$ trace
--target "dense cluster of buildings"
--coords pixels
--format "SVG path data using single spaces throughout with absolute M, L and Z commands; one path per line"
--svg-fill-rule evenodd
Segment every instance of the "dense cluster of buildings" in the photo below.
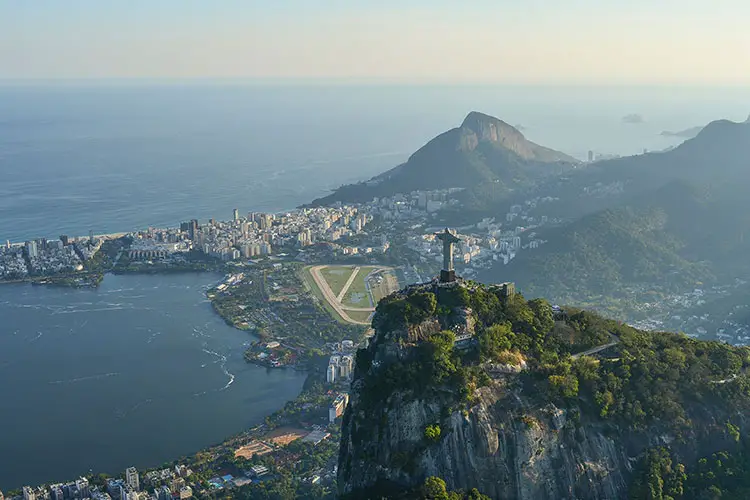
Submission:
M 735 283 L 695 289 L 691 291 L 665 295 L 649 301 L 640 301 L 634 308 L 646 317 L 630 323 L 633 327 L 645 330 L 658 331 L 670 330 L 683 332 L 690 337 L 708 340 L 717 340 L 734 345 L 750 345 L 750 327 L 747 322 L 750 315 L 750 305 L 742 303 L 721 307 L 722 301 L 737 294 L 744 294 L 747 282 L 736 277 Z M 633 291 L 634 293 L 647 294 L 650 290 L 644 287 Z
M 326 373 L 326 379 L 328 383 L 334 383 L 340 381 L 350 381 L 352 375 L 354 363 L 354 359 L 352 355 L 342 355 L 344 356 L 334 355 L 330 357 Z
M 134 241 L 130 249 L 131 258 L 140 259 L 164 258 L 176 253 L 194 250 L 226 261 L 252 258 L 272 254 L 278 249 L 302 248 L 320 242 L 334 242 L 342 238 L 360 233 L 372 218 L 355 207 L 348 206 L 325 208 L 307 208 L 281 214 L 250 213 L 243 218 L 235 208 L 232 221 L 217 221 L 212 219 L 202 225 L 196 220 L 184 222 L 177 228 L 153 228 L 132 234 Z
M 450 188 L 450 189 L 415 191 L 405 194 L 396 194 L 391 197 L 376 197 L 370 201 L 361 205 L 360 209 L 368 214 L 381 217 L 385 221 L 405 221 L 423 218 L 442 209 L 459 206 L 459 202 L 454 198 L 455 194 L 463 190 L 462 188 Z
M 327 382 L 332 384 L 338 382 L 350 382 L 353 374 L 354 364 L 354 354 L 358 346 L 351 340 L 343 340 L 333 346 L 333 353 L 329 359 L 329 363 L 326 372 L 326 378 Z
M 193 471 L 183 465 L 178 465 L 173 468 L 147 472 L 142 479 L 135 467 L 127 468 L 123 477 L 109 479 L 103 489 L 91 485 L 88 479 L 82 477 L 75 481 L 34 487 L 26 486 L 22 487 L 22 496 L 17 497 L 13 500 L 168 500 L 187 499 L 193 497 L 193 488 L 188 481 Z M 0 500 L 3 500 L 1 492 Z
M 561 222 L 556 219 L 532 214 L 539 206 L 557 200 L 551 197 L 529 199 L 523 204 L 511 206 L 509 211 L 501 221 L 494 218 L 485 218 L 458 234 L 460 241 L 456 253 L 456 264 L 464 264 L 463 274 L 467 276 L 474 274 L 474 268 L 487 268 L 498 262 L 508 264 L 520 251 L 535 249 L 547 242 L 538 236 L 536 231 L 540 226 Z M 433 260 L 438 263 L 442 257 L 442 244 L 433 231 L 423 234 L 418 234 L 407 237 L 407 246 L 425 261 Z
M 92 258 L 99 250 L 103 242 L 102 238 L 96 238 L 92 236 L 72 239 L 62 235 L 59 239 L 49 240 L 44 238 L 27 241 L 22 244 L 12 244 L 8 241 L 0 250 L 0 280 L 24 279 L 29 276 L 37 276 L 52 275 L 83 270 L 83 262 Z

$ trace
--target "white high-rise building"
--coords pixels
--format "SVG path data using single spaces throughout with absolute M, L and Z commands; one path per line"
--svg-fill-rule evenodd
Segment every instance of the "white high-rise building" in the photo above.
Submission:
M 125 474 L 126 484 L 135 490 L 138 491 L 140 487 L 139 482 L 139 476 L 137 471 L 135 467 L 130 467 L 126 469 Z
M 36 494 L 32 488 L 28 486 L 24 486 L 23 489 L 23 496 L 24 500 L 36 500 Z
M 339 366 L 339 370 L 341 378 L 347 379 L 351 377 L 353 366 L 353 360 L 352 356 L 344 356 L 340 359 Z
M 75 481 L 75 483 L 78 490 L 79 494 L 82 499 L 91 498 L 91 493 L 89 481 L 86 478 L 82 477 Z
M 336 379 L 336 376 L 337 366 L 333 364 L 329 364 L 327 368 L 326 377 L 326 379 L 328 383 L 334 383 Z
M 27 241 L 25 245 L 26 247 L 27 253 L 30 258 L 37 258 L 38 256 L 38 247 L 36 241 Z

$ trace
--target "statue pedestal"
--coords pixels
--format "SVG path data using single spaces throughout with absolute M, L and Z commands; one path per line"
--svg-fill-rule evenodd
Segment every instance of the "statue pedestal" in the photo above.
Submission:
M 456 281 L 456 277 L 455 270 L 445 271 L 447 270 L 441 270 L 440 275 L 440 282 L 444 283 L 448 283 Z

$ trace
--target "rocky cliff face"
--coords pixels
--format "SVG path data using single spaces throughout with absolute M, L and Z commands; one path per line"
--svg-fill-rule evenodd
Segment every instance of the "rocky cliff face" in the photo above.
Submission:
M 475 111 L 468 114 L 460 128 L 462 132 L 460 147 L 466 151 L 472 151 L 482 142 L 492 143 L 497 146 L 513 152 L 523 159 L 544 162 L 554 162 L 558 161 L 576 163 L 575 159 L 557 151 L 541 146 L 530 141 L 516 128 L 503 121 L 488 115 Z
M 695 463 L 699 458 L 737 445 L 726 432 L 726 423 L 731 420 L 745 432 L 749 426 L 741 412 L 717 400 L 709 403 L 706 397 L 692 397 L 685 420 L 692 424 L 678 431 L 666 421 L 656 421 L 635 431 L 616 421 L 600 418 L 591 398 L 576 398 L 552 404 L 548 394 L 542 392 L 532 361 L 527 365 L 523 355 L 505 358 L 498 362 L 480 361 L 482 371 L 487 377 L 479 387 L 469 387 L 470 397 L 462 399 L 455 386 L 438 385 L 424 391 L 407 382 L 420 379 L 424 342 L 445 329 L 473 333 L 480 325 L 470 307 L 453 307 L 451 314 L 423 318 L 416 322 L 396 326 L 377 312 L 374 322 L 376 334 L 368 348 L 359 352 L 348 406 L 343 419 L 338 478 L 339 492 L 343 498 L 386 498 L 420 486 L 429 476 L 440 476 L 451 490 L 475 488 L 493 498 L 532 500 L 584 499 L 597 500 L 627 498 L 639 458 L 651 447 L 668 446 L 687 463 Z M 447 288 L 436 284 L 401 293 L 433 291 L 438 297 Z M 631 355 L 619 349 L 623 342 L 610 350 L 611 362 Z M 425 430 L 439 425 L 438 438 Z M 456 342 L 453 349 L 472 350 Z
M 497 375 L 490 386 L 479 389 L 476 404 L 467 411 L 453 411 L 445 416 L 445 400 L 411 400 L 395 393 L 375 409 L 366 412 L 359 409 L 359 396 L 355 387 L 343 427 L 339 484 L 343 495 L 360 496 L 376 484 L 386 490 L 397 485 L 413 486 L 428 476 L 441 476 L 452 490 L 476 488 L 494 498 L 541 499 L 581 498 L 596 499 L 621 498 L 626 495 L 631 459 L 603 427 L 581 425 L 575 421 L 578 411 L 528 401 L 517 385 L 518 375 Z M 425 443 L 424 428 L 439 421 L 443 436 L 438 443 Z

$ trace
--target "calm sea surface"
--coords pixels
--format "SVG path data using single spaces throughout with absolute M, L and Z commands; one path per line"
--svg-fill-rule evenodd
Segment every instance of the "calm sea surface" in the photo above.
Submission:
M 89 471 L 121 472 L 127 465 L 154 466 L 218 442 L 232 434 L 257 423 L 298 394 L 305 375 L 291 370 L 268 370 L 245 363 L 242 352 L 254 338 L 249 334 L 227 326 L 212 310 L 202 291 L 221 276 L 210 274 L 182 274 L 165 276 L 107 276 L 99 290 L 72 290 L 19 285 L 0 285 L 0 488 L 4 490 L 26 484 L 74 478 Z
M 488 87 L 260 86 L 189 84 L 165 85 L 0 85 L 0 241 L 124 231 L 178 223 L 185 219 L 230 218 L 233 208 L 250 211 L 291 209 L 346 183 L 365 179 L 399 163 L 434 136 L 460 124 L 467 112 L 477 109 L 523 127 L 525 135 L 537 142 L 585 159 L 587 151 L 624 154 L 665 148 L 680 142 L 659 136 L 662 130 L 681 130 L 721 118 L 744 120 L 750 110 L 750 89 Z M 129 465 L 154 465 L 204 447 L 255 423 L 296 395 L 304 379 L 293 371 L 268 371 L 244 364 L 241 352 L 251 336 L 225 326 L 205 301 L 201 290 L 217 278 L 211 275 L 107 277 L 99 290 L 70 290 L 14 285 L 0 286 L 0 488 L 72 478 L 89 470 L 116 472 Z M 642 114 L 642 124 L 623 124 L 623 115 Z
M 365 179 L 398 164 L 435 135 L 459 125 L 469 111 L 477 110 L 492 114 L 514 125 L 521 125 L 530 139 L 584 159 L 589 149 L 602 153 L 629 154 L 668 147 L 680 141 L 659 136 L 661 130 L 681 130 L 721 118 L 744 120 L 750 110 L 750 89 L 490 87 L 302 87 L 220 86 L 188 84 L 167 86 L 43 85 L 20 87 L 0 84 L 0 240 L 22 241 L 29 238 L 125 231 L 156 225 L 176 225 L 187 219 L 230 218 L 233 210 L 285 210 L 307 202 L 344 183 Z M 623 124 L 623 116 L 641 113 L 644 124 Z

